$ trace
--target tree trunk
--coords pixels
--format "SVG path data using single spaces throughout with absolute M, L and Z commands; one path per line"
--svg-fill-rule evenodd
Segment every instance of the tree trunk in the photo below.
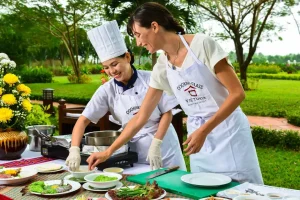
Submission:
M 239 63 L 240 67 L 240 77 L 241 83 L 244 89 L 244 90 L 248 90 L 249 88 L 248 89 L 247 76 L 247 65 L 246 67 L 245 63 Z
M 64 47 L 61 45 L 60 44 L 59 50 L 59 54 L 61 66 L 65 66 L 65 57 L 63 49 Z
M 156 52 L 152 54 L 152 68 L 153 68 L 157 61 L 157 56 Z

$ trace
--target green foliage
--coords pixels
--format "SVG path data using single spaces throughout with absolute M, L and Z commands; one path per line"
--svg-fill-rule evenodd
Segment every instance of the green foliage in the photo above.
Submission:
M 286 130 L 285 131 L 279 130 L 273 130 L 267 129 L 260 127 L 252 127 L 252 134 L 254 142 L 256 146 L 267 147 L 274 147 L 283 149 L 287 149 L 295 151 L 300 151 L 300 138 L 299 133 L 298 131 L 294 131 Z
M 32 109 L 31 113 L 27 116 L 25 123 L 25 128 L 26 126 L 37 125 L 51 125 L 50 117 L 51 115 L 44 112 L 44 110 L 42 106 L 40 105 L 34 104 L 32 108 Z
M 247 79 L 248 84 L 248 88 L 251 90 L 255 90 L 258 89 L 259 81 L 259 79 L 255 78 L 251 78 Z
M 138 65 L 136 67 L 135 65 L 136 69 L 143 70 L 151 71 L 152 70 L 152 66 L 151 63 L 148 62 L 143 65 Z
M 276 74 L 280 72 L 281 72 L 281 68 L 277 65 L 273 64 L 252 64 L 250 65 L 249 65 L 247 70 L 248 74 L 251 73 L 261 73 L 272 74 Z
M 89 83 L 91 82 L 91 78 L 86 74 L 82 74 L 79 78 L 78 80 L 77 76 L 73 73 L 72 73 L 68 75 L 68 79 L 70 83 Z
M 286 72 L 290 74 L 292 73 L 296 73 L 297 72 L 296 65 L 289 64 L 291 65 L 285 64 L 281 64 L 279 65 L 282 70 L 282 71 Z
M 93 64 L 94 65 L 91 64 L 88 65 L 84 65 L 88 67 L 90 74 L 100 74 L 102 69 L 102 66 L 99 64 L 95 64 L 97 65 Z
M 300 80 L 300 74 L 266 74 L 262 73 L 256 74 L 257 73 L 253 73 L 251 74 L 247 74 L 248 79 L 249 78 L 264 79 L 269 79 L 286 80 Z
M 80 69 L 81 74 L 83 75 L 87 75 L 91 74 L 90 69 L 86 66 L 82 66 Z
M 298 151 L 284 150 L 279 148 L 269 147 L 258 147 L 257 145 L 256 149 L 259 161 L 260 167 L 262 172 L 264 183 L 265 185 L 269 185 L 279 187 L 295 189 L 300 190 L 299 180 L 299 176 L 296 175 L 300 173 L 300 155 Z
M 300 112 L 298 112 L 298 113 L 290 115 L 287 116 L 288 122 L 297 126 L 300 126 Z
M 54 66 L 56 67 L 51 67 L 51 70 L 54 76 L 65 76 L 72 73 L 72 71 L 73 71 L 71 66 Z
M 21 72 L 20 70 L 19 74 L 22 78 L 22 82 L 27 83 L 48 83 L 52 82 L 52 75 L 51 71 L 45 68 L 41 67 L 32 67 L 28 68 L 24 68 Z

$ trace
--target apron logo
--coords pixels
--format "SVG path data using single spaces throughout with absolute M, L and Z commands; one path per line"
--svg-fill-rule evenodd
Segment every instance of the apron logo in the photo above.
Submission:
M 199 88 L 199 89 L 203 89 L 203 85 L 193 82 L 189 82 L 187 81 L 188 82 L 184 82 L 180 83 L 177 87 L 177 91 L 178 89 L 179 91 L 185 87 L 185 86 L 194 87 L 194 89 Z
M 196 88 L 190 85 L 189 87 L 184 90 L 184 91 L 189 93 L 191 97 L 192 96 L 198 96 L 196 90 L 195 91 Z
M 139 106 L 135 106 L 130 108 L 126 111 L 127 116 L 128 115 L 132 112 L 139 109 L 141 107 Z M 137 114 L 137 113 L 136 111 L 133 115 Z

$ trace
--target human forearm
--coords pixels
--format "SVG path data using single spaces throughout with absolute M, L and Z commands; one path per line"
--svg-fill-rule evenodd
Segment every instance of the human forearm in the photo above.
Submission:
M 228 96 L 222 105 L 219 109 L 205 124 L 201 126 L 201 131 L 205 130 L 203 133 L 207 135 L 208 134 L 217 126 L 229 116 L 240 104 L 244 99 L 245 97 L 244 93 L 233 93 Z
M 80 116 L 75 125 L 72 132 L 72 141 L 71 146 L 77 146 L 79 147 L 84 133 L 85 129 L 90 122 L 90 120 L 83 116 Z
M 169 127 L 172 120 L 172 112 L 171 110 L 163 114 L 159 123 L 158 129 L 155 135 L 155 138 L 160 140 L 164 140 L 163 139 Z
M 115 151 L 128 142 L 141 128 L 145 125 L 151 114 L 157 105 L 162 95 L 162 91 L 150 87 L 146 95 L 138 113 L 130 120 L 121 134 L 115 141 L 107 150 L 107 154 L 110 155 Z

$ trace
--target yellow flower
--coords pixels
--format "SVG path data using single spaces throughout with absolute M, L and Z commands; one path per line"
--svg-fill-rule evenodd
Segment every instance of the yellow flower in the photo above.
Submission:
M 5 82 L 11 86 L 11 85 L 16 83 L 17 81 L 18 83 L 18 77 L 16 75 L 9 73 L 7 74 L 3 77 L 4 82 Z
M 6 94 L 2 96 L 2 99 L 3 103 L 4 103 L 8 105 L 13 105 L 17 103 L 17 101 L 14 95 L 12 94 Z
M 7 108 L 0 108 L 0 123 L 5 123 L 9 121 L 13 116 L 13 111 L 11 109 Z
M 3 92 L 3 88 L 1 86 L 0 88 L 0 96 L 1 96 Z
M 17 87 L 17 90 L 20 92 L 22 92 L 22 96 L 29 95 L 31 93 L 31 89 L 27 86 L 23 84 L 19 84 Z
M 22 105 L 24 109 L 28 111 L 29 113 L 31 111 L 32 107 L 32 106 L 29 100 L 27 99 L 23 99 Z

